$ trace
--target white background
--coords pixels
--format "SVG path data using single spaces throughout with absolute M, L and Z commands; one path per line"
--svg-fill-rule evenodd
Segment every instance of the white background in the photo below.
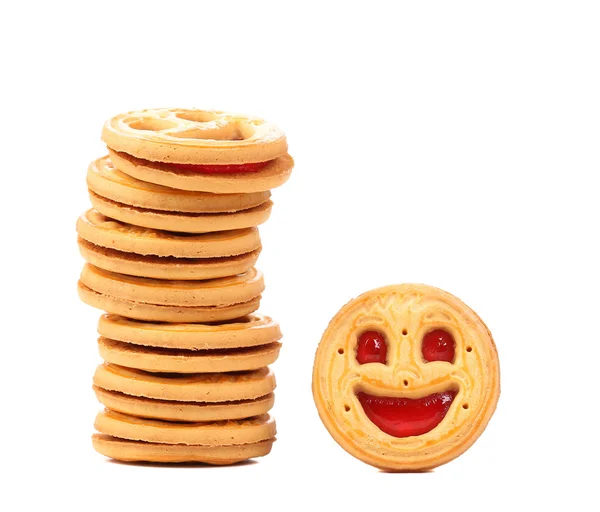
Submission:
M 598 511 L 597 479 L 599 322 L 598 175 L 600 160 L 600 10 L 598 2 L 561 1 L 447 2 L 188 2 L 3 2 L 0 13 L 2 60 L 1 186 L 2 232 L 1 424 L 2 510 L 289 510 L 505 510 L 551 505 Z M 270 221 L 261 229 L 264 247 L 259 263 L 268 283 L 260 311 L 279 320 L 285 333 L 284 349 L 276 366 L 278 439 L 271 455 L 251 464 L 225 468 L 133 466 L 110 462 L 93 451 L 90 441 L 97 404 L 90 385 L 98 357 L 94 330 L 99 313 L 78 301 L 75 284 L 82 264 L 76 245 L 75 220 L 88 206 L 85 183 L 86 165 L 105 151 L 98 134 L 105 119 L 123 111 L 159 106 L 213 108 L 244 112 L 273 120 L 285 130 L 297 166 L 289 182 L 272 194 L 276 205 Z M 336 445 L 318 419 L 310 389 L 313 355 L 327 322 L 347 300 L 373 287 L 400 282 L 423 282 L 449 290 L 475 309 L 490 327 L 499 347 L 503 389 L 497 412 L 480 440 L 461 458 L 428 474 L 385 474 L 354 459 Z

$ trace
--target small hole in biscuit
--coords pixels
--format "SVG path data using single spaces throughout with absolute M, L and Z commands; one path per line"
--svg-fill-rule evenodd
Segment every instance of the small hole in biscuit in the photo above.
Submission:
M 408 386 L 409 382 L 408 384 L 408 380 L 404 380 L 403 382 L 404 386 Z
M 472 351 L 472 347 L 468 346 L 466 349 L 467 352 L 471 352 Z
M 349 407 L 346 403 L 344 406 L 345 411 L 348 412 L 350 411 L 350 405 Z
M 462 405 L 462 408 L 466 410 L 467 409 L 469 408 L 469 405 L 466 403 Z
M 342 348 L 338 349 L 338 354 L 344 354 L 344 350 L 345 349 Z
M 402 332 L 402 334 L 406 336 L 408 333 L 407 329 L 403 329 Z

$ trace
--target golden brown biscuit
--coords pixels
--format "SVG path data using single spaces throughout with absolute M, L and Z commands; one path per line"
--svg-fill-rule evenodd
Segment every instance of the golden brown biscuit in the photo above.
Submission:
M 98 343 L 100 356 L 107 362 L 127 367 L 153 372 L 186 373 L 211 373 L 255 370 L 270 365 L 276 361 L 282 344 L 276 342 L 261 346 L 219 350 L 192 350 L 170 349 L 137 345 L 100 337 Z
M 130 415 L 146 418 L 153 418 L 171 421 L 187 421 L 194 422 L 217 421 L 233 419 L 242 419 L 256 416 L 267 413 L 273 406 L 275 397 L 273 393 L 254 399 L 212 403 L 174 401 L 153 399 L 129 395 L 114 391 L 103 389 L 97 386 L 93 386 L 97 398 L 107 408 Z
M 208 213 L 234 212 L 253 208 L 267 201 L 270 196 L 270 191 L 264 191 L 245 194 L 240 193 L 234 194 L 185 191 L 141 181 L 116 169 L 109 157 L 105 156 L 96 160 L 89 165 L 87 176 L 88 188 L 97 195 L 116 202 L 146 209 L 175 212 Z
M 276 431 L 275 421 L 267 414 L 253 418 L 238 420 L 230 420 L 215 422 L 167 422 L 163 420 L 141 418 L 106 409 L 97 415 L 94 427 L 101 433 L 118 438 L 156 443 L 219 446 L 250 444 L 274 438 Z
M 192 109 L 149 109 L 117 115 L 105 122 L 102 138 L 108 147 L 146 160 L 185 164 L 239 164 L 271 160 L 287 153 L 287 142 L 284 134 L 274 125 L 258 118 L 219 111 L 211 111 Z
M 275 378 L 267 366 L 277 359 L 281 345 L 279 326 L 270 319 L 251 314 L 258 308 L 264 286 L 262 274 L 254 268 L 261 248 L 257 227 L 269 218 L 272 207 L 269 190 L 287 181 L 293 166 L 282 131 L 261 119 L 221 112 L 177 109 L 155 109 L 117 115 L 105 124 L 102 135 L 110 154 L 91 163 L 86 179 L 93 207 L 77 221 L 78 245 L 86 262 L 77 287 L 82 301 L 106 311 L 99 324 L 98 350 L 106 362 L 95 371 L 94 392 L 107 409 L 97 416 L 95 426 L 100 433 L 93 436 L 95 450 L 117 459 L 128 461 L 231 463 L 268 454 L 275 439 L 275 422 L 267 415 L 274 402 Z
M 94 376 L 94 384 L 101 388 L 130 395 L 163 400 L 190 402 L 229 402 L 239 400 L 255 399 L 273 392 L 276 386 L 274 374 L 267 368 L 252 371 L 235 373 L 187 374 L 154 374 L 140 370 L 131 369 L 107 363 L 99 365 Z
M 253 268 L 241 275 L 203 281 L 161 280 L 124 275 L 103 270 L 86 262 L 83 268 L 80 279 L 83 284 L 98 293 L 119 299 L 157 305 L 193 307 L 198 306 L 225 306 L 243 303 L 253 299 L 261 294 L 264 289 L 264 280 L 261 272 Z
M 323 336 L 316 354 L 313 375 L 313 394 L 321 419 L 335 440 L 347 451 L 364 462 L 387 470 L 422 470 L 435 467 L 454 459 L 470 447 L 484 430 L 495 409 L 499 395 L 499 366 L 497 352 L 489 330 L 471 309 L 451 294 L 430 286 L 406 284 L 381 288 L 367 292 L 347 304 L 333 318 Z
M 109 155 L 115 166 L 125 173 L 140 180 L 188 191 L 202 191 L 216 193 L 251 193 L 267 191 L 283 185 L 290 177 L 294 164 L 293 158 L 289 155 L 283 155 L 265 164 L 261 169 L 250 172 L 230 173 L 209 173 L 195 172 L 159 162 L 153 162 L 140 159 L 128 154 L 115 152 L 109 149 Z
M 264 456 L 270 453 L 274 439 L 263 441 L 256 443 L 240 445 L 214 446 L 152 443 L 119 439 L 101 434 L 94 434 L 92 438 L 94 449 L 101 454 L 114 459 L 127 462 L 151 462 L 166 463 L 199 462 L 215 465 L 227 465 L 258 457 Z
M 98 325 L 98 333 L 102 336 L 116 340 L 145 346 L 196 350 L 227 349 L 270 344 L 279 341 L 282 336 L 279 325 L 269 317 L 259 314 L 253 314 L 226 323 L 206 325 L 195 323 L 183 323 L 177 324 L 171 323 L 143 322 L 116 315 L 105 314 L 101 316 Z
M 201 213 L 167 212 L 136 207 L 106 199 L 89 190 L 89 197 L 94 208 L 105 216 L 115 219 L 121 222 L 147 228 L 161 230 L 186 233 L 204 233 L 242 229 L 257 226 L 267 221 L 270 215 L 273 204 L 270 200 L 250 209 L 229 213 Z
M 260 307 L 260 296 L 243 303 L 226 306 L 170 306 L 142 303 L 118 298 L 96 292 L 79 281 L 78 286 L 78 293 L 81 300 L 91 306 L 116 315 L 126 316 L 138 320 L 153 322 L 171 322 L 175 323 L 188 322 L 203 322 L 201 323 L 227 321 L 239 318 L 252 313 Z
M 260 249 L 249 253 L 235 256 L 216 258 L 182 258 L 148 255 L 142 255 L 124 252 L 95 245 L 79 237 L 78 242 L 80 252 L 84 259 L 96 267 L 112 272 L 140 277 L 171 280 L 204 280 L 232 276 L 244 273 L 254 266 L 260 253 Z
M 169 256 L 181 258 L 215 258 L 247 254 L 260 248 L 261 244 L 258 231 L 256 227 L 237 230 L 191 235 L 145 228 L 116 221 L 92 209 L 82 215 L 77 222 L 77 231 L 80 237 L 95 245 L 121 251 L 143 255 Z

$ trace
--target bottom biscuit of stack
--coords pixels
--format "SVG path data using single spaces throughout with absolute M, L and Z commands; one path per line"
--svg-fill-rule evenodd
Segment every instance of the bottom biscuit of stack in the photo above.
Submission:
M 128 441 L 96 433 L 93 437 L 93 447 L 100 453 L 108 457 L 126 462 L 161 462 L 166 463 L 199 462 L 215 465 L 228 465 L 269 454 L 271 450 L 273 440 L 244 445 L 212 446 L 152 443 L 137 441 Z
M 277 430 L 268 413 L 274 402 L 275 377 L 267 366 L 275 361 L 279 353 L 281 333 L 278 324 L 267 317 L 255 314 L 221 324 L 180 324 L 140 321 L 111 314 L 101 316 L 98 326 L 100 353 L 106 362 L 98 367 L 94 376 L 94 389 L 98 400 L 107 408 L 96 417 L 95 428 L 100 433 L 93 436 L 93 446 L 100 454 L 123 461 L 172 462 L 202 462 L 210 464 L 229 464 L 269 454 Z

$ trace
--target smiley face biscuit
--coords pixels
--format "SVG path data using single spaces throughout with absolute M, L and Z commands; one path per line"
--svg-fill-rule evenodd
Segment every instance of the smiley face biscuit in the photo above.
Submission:
M 332 320 L 324 334 L 317 351 L 313 373 L 313 394 L 320 417 L 334 439 L 350 454 L 371 465 L 388 470 L 425 470 L 441 465 L 457 457 L 470 447 L 484 430 L 495 409 L 499 395 L 499 366 L 497 352 L 489 330 L 477 315 L 460 300 L 446 292 L 429 286 L 405 284 L 385 287 L 365 293 L 344 306 Z
M 284 134 L 274 125 L 258 118 L 216 111 L 173 109 L 150 109 L 118 115 L 106 122 L 101 136 L 108 147 L 111 159 L 115 166 L 123 172 L 141 180 L 179 189 L 220 193 L 248 193 L 266 191 L 282 184 L 288 179 L 294 162 L 287 153 L 287 142 Z

